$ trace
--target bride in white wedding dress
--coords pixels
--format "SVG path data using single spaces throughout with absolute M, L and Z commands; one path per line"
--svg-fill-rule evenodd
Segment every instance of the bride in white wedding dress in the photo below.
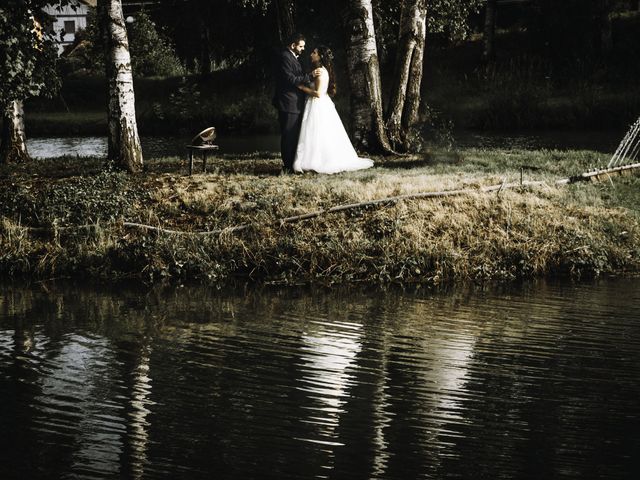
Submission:
M 321 74 L 315 78 L 314 87 L 309 87 L 302 85 L 298 87 L 309 95 L 306 100 L 293 170 L 297 172 L 314 171 L 318 173 L 331 174 L 346 171 L 351 171 L 369 168 L 373 166 L 373 161 L 366 158 L 359 158 L 346 132 L 333 102 L 330 97 L 336 93 L 335 81 L 332 61 L 333 55 L 330 49 L 321 46 L 311 52 L 311 62 L 315 68 L 320 68 Z

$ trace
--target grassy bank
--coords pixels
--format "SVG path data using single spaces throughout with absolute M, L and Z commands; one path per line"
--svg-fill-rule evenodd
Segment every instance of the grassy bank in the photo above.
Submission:
M 224 285 L 237 279 L 282 284 L 359 282 L 436 284 L 467 281 L 510 280 L 530 277 L 567 275 L 578 277 L 640 271 L 640 181 L 636 176 L 620 177 L 609 183 L 581 184 L 555 188 L 553 181 L 607 161 L 591 152 L 469 150 L 457 152 L 434 152 L 420 157 L 379 159 L 372 170 L 331 176 L 312 175 L 278 176 L 279 158 L 225 157 L 215 172 L 187 177 L 178 158 L 148 161 L 148 172 L 136 177 L 101 170 L 99 159 L 52 160 L 0 171 L 0 271 L 5 275 L 43 278 L 77 276 L 112 279 L 126 277 L 155 281 L 162 279 L 206 281 Z M 298 222 L 279 224 L 278 219 L 344 204 L 425 191 L 441 191 L 462 188 L 478 191 L 465 196 L 406 201 L 327 214 Z M 482 194 L 480 187 L 519 179 L 522 164 L 536 169 L 527 171 L 525 179 L 545 181 L 547 185 Z M 125 221 L 189 232 L 218 230 L 249 223 L 247 230 L 206 235 L 176 235 L 123 226 Z

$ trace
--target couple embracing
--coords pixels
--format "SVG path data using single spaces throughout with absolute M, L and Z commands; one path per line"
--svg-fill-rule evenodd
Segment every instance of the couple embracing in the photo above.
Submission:
M 329 48 L 321 46 L 313 50 L 310 56 L 313 72 L 304 73 L 299 57 L 305 49 L 306 42 L 304 36 L 296 34 L 289 39 L 287 47 L 280 51 L 276 60 L 275 72 L 276 90 L 273 102 L 278 111 L 281 134 L 281 149 L 284 173 L 312 171 L 329 174 L 364 169 L 372 166 L 374 161 L 364 158 L 359 158 L 351 143 L 331 98 L 337 92 L 333 64 L 333 54 Z

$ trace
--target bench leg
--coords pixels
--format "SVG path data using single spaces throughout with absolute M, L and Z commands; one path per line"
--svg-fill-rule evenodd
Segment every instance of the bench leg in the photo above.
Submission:
M 190 177 L 192 175 L 193 165 L 193 151 L 189 150 L 189 173 Z
M 203 151 L 203 172 L 206 172 L 206 166 L 207 156 L 207 152 L 205 151 Z

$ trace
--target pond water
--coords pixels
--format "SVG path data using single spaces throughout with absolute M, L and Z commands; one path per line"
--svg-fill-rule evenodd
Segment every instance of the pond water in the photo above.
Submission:
M 106 288 L 42 283 L 31 287 L 0 285 L 0 479 L 119 478 L 249 479 L 254 478 L 431 479 L 631 479 L 640 465 L 640 279 L 620 279 L 580 285 L 540 283 L 497 289 L 463 288 L 451 292 L 356 290 L 243 290 L 230 294 L 203 287 Z
M 542 131 L 540 132 L 510 133 L 490 132 L 459 132 L 454 136 L 457 147 L 472 147 L 522 149 L 594 150 L 609 153 L 613 153 L 624 135 L 623 131 L 598 132 L 572 131 Z M 106 137 L 54 137 L 52 138 L 31 138 L 27 141 L 29 153 L 35 158 L 53 158 L 67 155 L 74 156 L 106 156 L 107 150 Z M 279 152 L 279 136 L 275 134 L 241 136 L 220 134 L 216 142 L 220 145 L 221 153 L 228 153 Z M 186 155 L 185 146 L 189 139 L 172 137 L 142 137 L 141 142 L 144 154 L 148 158 L 155 158 Z
M 64 156 L 78 156 L 83 157 L 90 156 L 107 157 L 107 137 L 37 137 L 28 139 L 27 144 L 28 151 L 33 158 L 54 158 Z M 222 153 L 279 152 L 280 137 L 276 135 L 263 135 L 239 136 L 229 136 L 216 139 Z M 181 137 L 141 137 L 141 143 L 144 155 L 148 158 L 155 158 L 179 156 L 186 156 L 186 149 L 189 139 Z

